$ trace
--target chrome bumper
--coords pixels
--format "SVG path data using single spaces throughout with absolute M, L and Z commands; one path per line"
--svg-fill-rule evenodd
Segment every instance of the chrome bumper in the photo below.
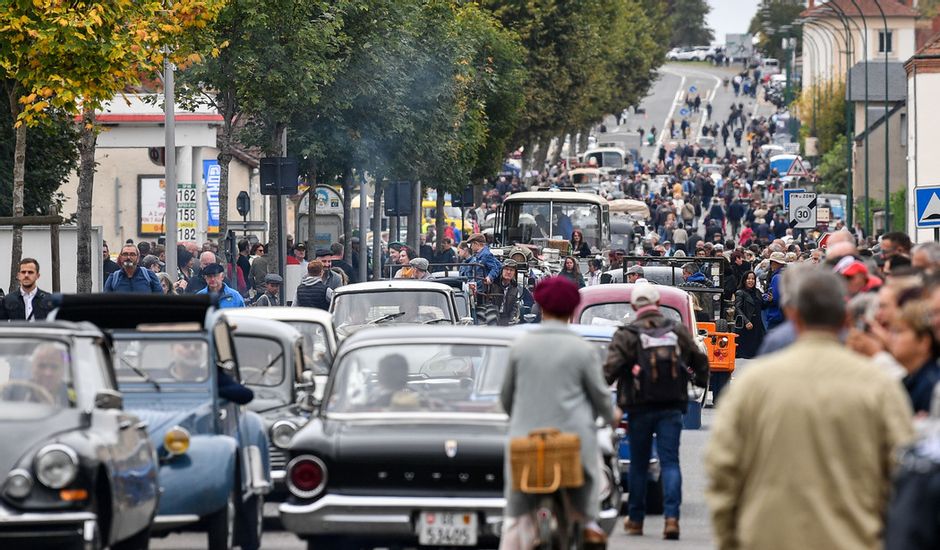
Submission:
M 18 539 L 29 538 L 34 535 L 39 539 L 60 538 L 78 539 L 87 542 L 93 542 L 97 534 L 97 516 L 91 512 L 19 512 L 0 505 L 0 540 L 12 536 Z
M 416 516 L 419 511 L 461 511 L 481 513 L 484 517 L 480 524 L 480 537 L 499 536 L 502 526 L 502 516 L 505 505 L 505 498 L 392 497 L 353 496 L 329 494 L 314 502 L 307 504 L 283 503 L 279 509 L 283 528 L 298 535 L 358 534 L 365 536 L 393 536 L 408 537 L 416 535 Z

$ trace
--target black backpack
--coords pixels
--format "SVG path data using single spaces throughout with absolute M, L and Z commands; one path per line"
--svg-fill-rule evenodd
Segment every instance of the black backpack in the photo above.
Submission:
M 662 402 L 674 402 L 687 400 L 689 375 L 687 367 L 682 363 L 682 355 L 674 323 L 670 321 L 663 327 L 648 327 L 631 324 L 623 327 L 637 336 L 637 365 L 629 367 L 633 370 L 632 387 L 628 389 L 628 404 L 639 405 Z

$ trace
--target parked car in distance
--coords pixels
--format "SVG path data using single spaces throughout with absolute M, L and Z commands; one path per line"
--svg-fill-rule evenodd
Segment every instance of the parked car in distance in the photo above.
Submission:
M 283 527 L 308 541 L 310 549 L 356 548 L 362 544 L 395 544 L 450 547 L 494 545 L 502 527 L 504 458 L 508 422 L 499 402 L 510 346 L 520 332 L 515 329 L 437 326 L 433 327 L 392 327 L 382 330 L 363 330 L 346 339 L 336 358 L 320 411 L 291 440 L 287 482 L 293 496 L 280 507 Z M 601 525 L 612 531 L 619 511 L 619 498 L 612 497 L 609 489 L 602 496 Z
M 473 318 L 461 318 L 454 299 L 455 290 L 447 285 L 426 280 L 395 279 L 352 284 L 340 287 L 335 291 L 330 308 L 337 337 L 344 338 L 356 331 L 369 326 L 399 324 L 421 325 L 426 324 L 473 324 Z
M 271 488 L 267 433 L 259 415 L 220 397 L 219 382 L 225 377 L 241 380 L 235 344 L 223 313 L 216 308 L 216 298 L 208 295 L 169 296 L 144 294 L 94 294 L 64 296 L 55 317 L 86 320 L 109 332 L 114 343 L 115 371 L 128 408 L 149 424 L 148 431 L 159 455 L 161 496 L 153 530 L 158 534 L 187 529 L 205 530 L 209 550 L 227 550 L 233 546 L 259 547 L 262 531 L 263 497 Z
M 0 429 L 5 437 L 0 453 L 0 548 L 30 548 L 43 547 L 95 549 L 107 547 L 118 549 L 146 548 L 159 496 L 157 455 L 146 431 L 147 425 L 134 415 L 123 410 L 122 397 L 117 390 L 110 350 L 103 333 L 92 325 L 60 322 L 8 323 L 0 337 Z

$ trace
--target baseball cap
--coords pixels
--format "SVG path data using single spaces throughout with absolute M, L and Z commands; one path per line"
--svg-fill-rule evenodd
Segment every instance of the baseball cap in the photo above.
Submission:
M 851 256 L 845 256 L 836 265 L 834 269 L 835 273 L 839 274 L 845 277 L 851 277 L 860 273 L 869 274 L 867 266 L 861 261 Z
M 638 284 L 633 287 L 630 298 L 631 305 L 635 308 L 639 308 L 645 306 L 658 304 L 661 296 L 655 286 L 649 283 Z

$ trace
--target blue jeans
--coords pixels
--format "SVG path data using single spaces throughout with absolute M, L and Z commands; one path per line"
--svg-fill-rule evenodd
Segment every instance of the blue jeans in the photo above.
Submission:
M 630 458 L 628 508 L 629 518 L 635 522 L 643 522 L 645 515 L 645 507 L 648 478 L 648 466 L 652 450 L 653 436 L 655 432 L 664 490 L 664 517 L 678 519 L 682 493 L 682 480 L 679 459 L 679 445 L 683 425 L 681 412 L 676 410 L 629 413 L 629 428 Z

